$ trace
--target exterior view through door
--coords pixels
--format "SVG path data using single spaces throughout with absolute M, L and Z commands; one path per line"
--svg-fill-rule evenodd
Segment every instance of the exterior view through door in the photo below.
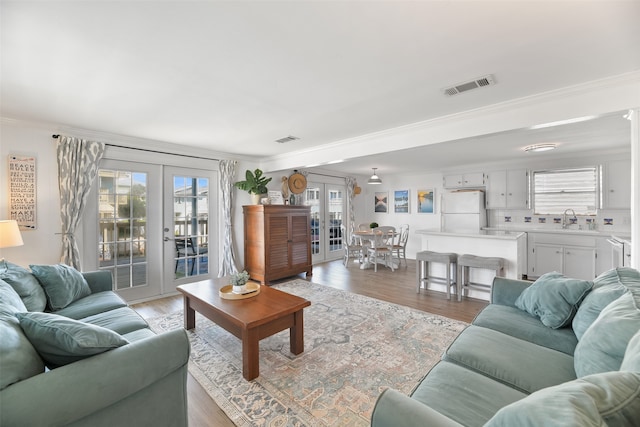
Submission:
M 311 207 L 311 238 L 312 260 L 314 264 L 326 261 L 338 259 L 343 256 L 343 248 L 342 233 L 340 227 L 344 222 L 344 212 L 346 212 L 346 187 L 343 185 L 309 182 L 305 194 L 305 204 Z

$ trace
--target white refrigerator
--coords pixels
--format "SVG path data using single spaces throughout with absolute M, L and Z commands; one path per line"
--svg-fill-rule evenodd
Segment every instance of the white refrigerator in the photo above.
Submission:
M 487 224 L 484 196 L 484 192 L 479 190 L 462 190 L 443 193 L 441 201 L 441 230 L 445 232 L 460 233 L 479 233 L 482 228 Z

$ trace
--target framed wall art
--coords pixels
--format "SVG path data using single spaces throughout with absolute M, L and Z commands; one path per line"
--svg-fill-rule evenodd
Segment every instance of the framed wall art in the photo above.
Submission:
M 388 213 L 388 192 L 375 192 L 374 208 L 374 212 L 377 213 Z
M 409 190 L 398 190 L 394 192 L 394 213 L 409 213 Z
M 422 213 L 431 214 L 435 213 L 435 189 L 428 189 L 424 190 L 417 190 L 417 213 Z

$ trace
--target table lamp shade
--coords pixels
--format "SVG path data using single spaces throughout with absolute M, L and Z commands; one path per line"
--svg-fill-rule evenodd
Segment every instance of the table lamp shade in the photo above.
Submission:
M 23 245 L 22 237 L 16 220 L 0 220 L 0 248 L 14 247 Z

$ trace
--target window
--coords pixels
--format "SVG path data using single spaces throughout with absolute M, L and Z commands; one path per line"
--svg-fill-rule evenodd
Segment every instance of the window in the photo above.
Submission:
M 595 215 L 598 197 L 598 167 L 589 167 L 576 169 L 563 169 L 544 171 L 534 171 L 533 176 L 534 214 L 562 214 L 567 209 L 573 209 L 576 214 L 587 215 Z

